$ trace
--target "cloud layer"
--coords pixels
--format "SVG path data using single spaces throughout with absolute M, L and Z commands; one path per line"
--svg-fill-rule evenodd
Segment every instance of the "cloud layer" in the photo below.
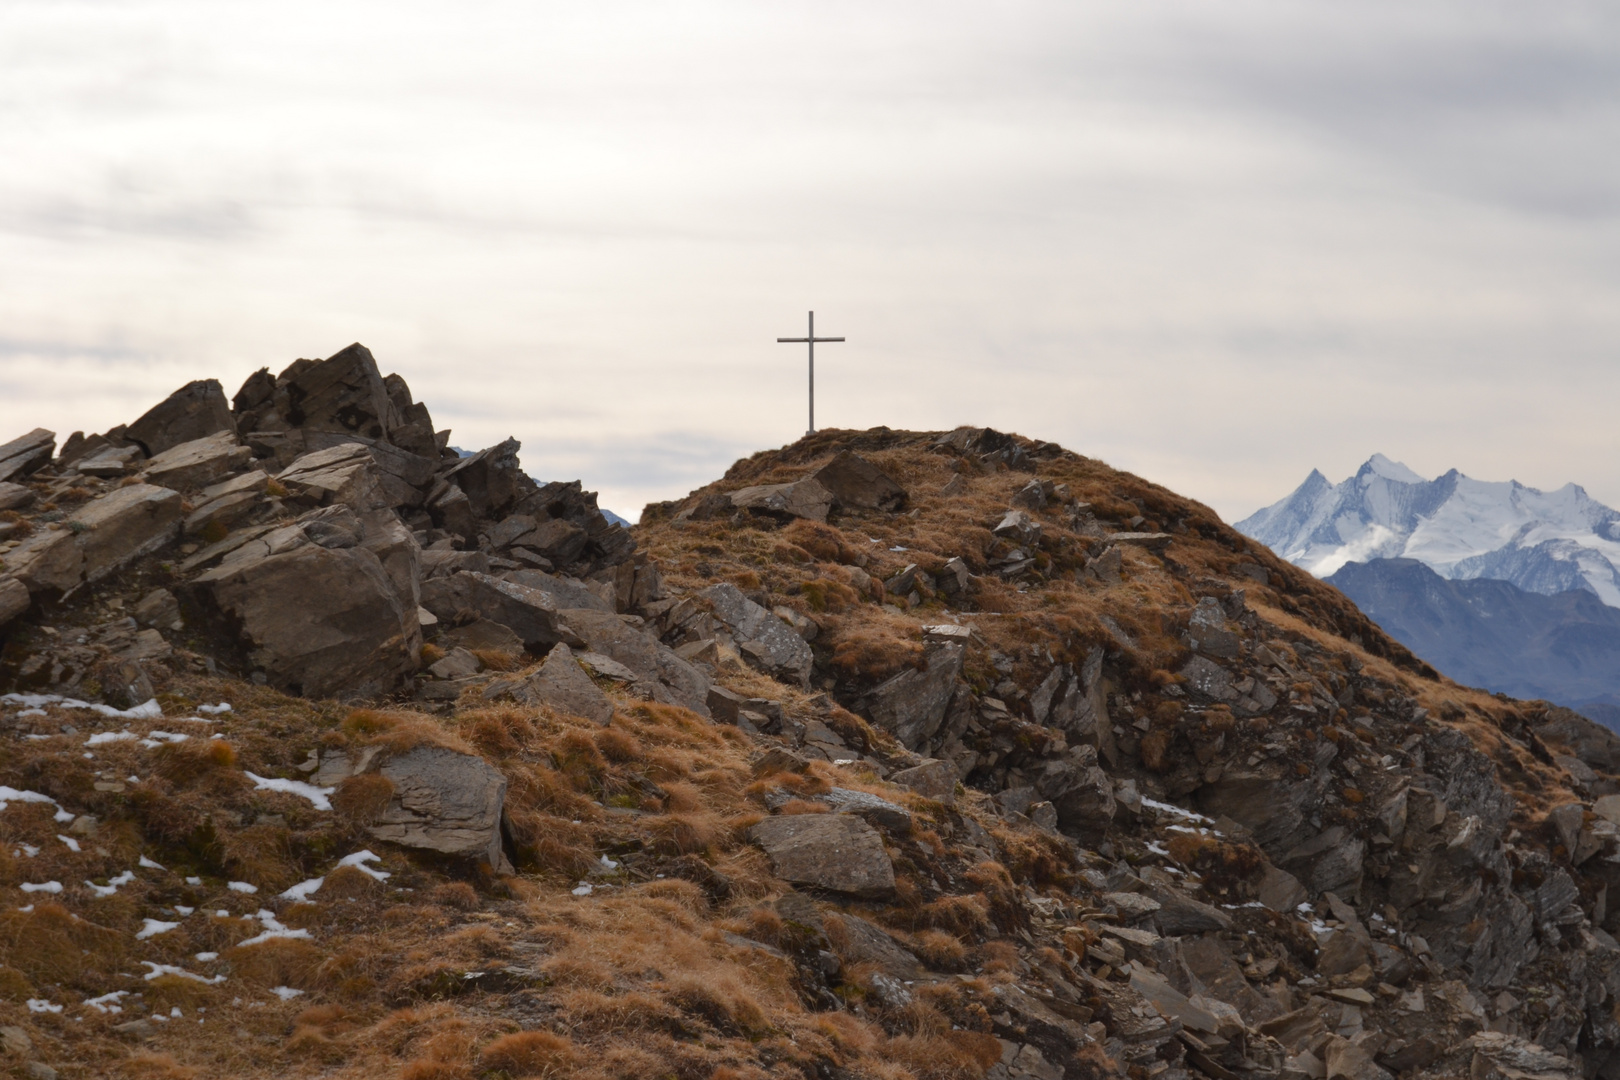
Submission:
M 468 447 L 516 434 L 536 475 L 581 478 L 622 514 L 715 477 L 733 458 L 803 432 L 804 354 L 773 339 L 801 332 L 807 307 L 823 332 L 850 338 L 819 353 L 817 418 L 825 427 L 997 425 L 1060 442 L 1203 499 L 1231 520 L 1279 497 L 1316 465 L 1336 479 L 1378 449 L 1429 475 L 1450 468 L 1552 488 L 1572 479 L 1609 504 L 1620 502 L 1620 458 L 1605 452 L 1615 392 L 1620 40 L 1614 15 L 1594 3 L 1535 9 L 1504 3 L 1229 4 L 961 3 L 813 4 L 285 3 L 255 8 L 165 0 L 0 6 L 0 438 L 33 426 L 100 429 L 131 418 L 186 379 L 217 374 L 230 389 L 251 371 L 365 341 Z

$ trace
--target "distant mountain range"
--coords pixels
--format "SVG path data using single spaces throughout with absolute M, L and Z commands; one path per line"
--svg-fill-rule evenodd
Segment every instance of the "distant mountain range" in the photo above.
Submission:
M 1478 482 L 1454 470 L 1427 481 L 1402 464 L 1374 454 L 1351 478 L 1334 485 L 1315 469 L 1291 495 L 1235 524 L 1239 531 L 1268 545 L 1281 557 L 1323 578 L 1350 562 L 1410 557 L 1427 565 L 1443 578 L 1461 580 L 1482 578 L 1509 581 L 1526 591 L 1549 596 L 1574 589 L 1588 590 L 1613 607 L 1620 605 L 1620 513 L 1594 500 L 1576 484 L 1546 493 L 1515 482 Z
M 1571 590 L 1551 596 L 1530 593 L 1502 580 L 1447 581 L 1418 560 L 1399 558 L 1347 564 L 1325 579 L 1346 594 L 1373 620 L 1426 661 L 1456 681 L 1526 699 L 1544 698 L 1606 717 L 1609 711 L 1590 707 L 1607 705 L 1620 716 L 1620 609 L 1606 606 L 1587 590 Z
M 1374 455 L 1349 479 L 1334 485 L 1315 469 L 1293 494 L 1237 523 L 1235 528 L 1339 588 L 1390 634 L 1455 681 L 1524 698 L 1546 698 L 1620 729 L 1620 515 L 1573 484 L 1547 493 L 1513 482 L 1478 482 L 1453 469 L 1432 481 L 1381 455 Z

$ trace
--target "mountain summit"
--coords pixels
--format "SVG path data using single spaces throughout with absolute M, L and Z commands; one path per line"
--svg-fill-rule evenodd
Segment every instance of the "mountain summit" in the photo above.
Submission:
M 1402 464 L 1375 453 L 1351 478 L 1334 485 L 1316 469 L 1286 498 L 1235 524 L 1238 531 L 1269 546 L 1283 558 L 1323 578 L 1349 563 L 1385 558 L 1407 558 L 1422 562 L 1446 579 L 1460 580 L 1485 578 L 1509 581 L 1523 590 L 1548 596 L 1575 589 L 1592 592 L 1609 606 L 1620 606 L 1620 513 L 1594 500 L 1575 483 L 1547 493 L 1513 481 L 1490 482 L 1471 479 L 1454 469 L 1429 481 Z

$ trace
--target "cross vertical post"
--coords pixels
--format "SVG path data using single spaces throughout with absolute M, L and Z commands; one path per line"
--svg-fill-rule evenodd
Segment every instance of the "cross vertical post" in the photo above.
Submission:
M 818 342 L 845 342 L 845 337 L 816 337 L 814 330 L 814 311 L 809 311 L 808 336 L 791 338 L 780 337 L 776 339 L 778 343 L 804 343 L 808 344 L 809 376 L 809 427 L 807 433 L 813 435 L 815 431 L 814 420 L 814 345 Z

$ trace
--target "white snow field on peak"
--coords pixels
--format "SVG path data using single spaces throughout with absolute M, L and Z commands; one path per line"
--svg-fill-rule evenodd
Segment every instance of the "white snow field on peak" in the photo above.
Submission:
M 1376 453 L 1351 477 L 1335 485 L 1315 469 L 1293 494 L 1237 523 L 1237 530 L 1271 547 L 1280 557 L 1324 578 L 1348 563 L 1384 558 L 1415 558 L 1447 579 L 1504 579 L 1527 591 L 1548 595 L 1582 588 L 1609 604 L 1620 608 L 1620 513 L 1596 501 L 1574 483 L 1546 493 L 1513 481 L 1493 482 L 1471 479 L 1454 469 L 1430 481 L 1403 465 Z

